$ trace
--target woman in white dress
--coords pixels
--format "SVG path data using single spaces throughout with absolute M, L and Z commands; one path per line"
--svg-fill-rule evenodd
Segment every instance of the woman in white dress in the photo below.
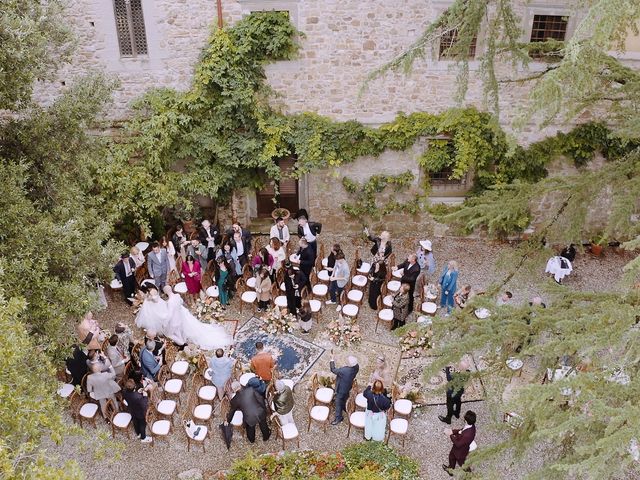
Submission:
M 166 324 L 168 320 L 168 313 L 167 302 L 161 298 L 154 284 L 146 283 L 139 288 L 144 293 L 145 298 L 135 320 L 137 326 L 148 331 L 154 331 L 159 333 L 164 332 Z
M 171 291 L 171 287 L 165 286 L 164 291 L 169 297 L 167 302 L 168 310 L 168 319 L 164 334 L 178 344 L 193 343 L 203 350 L 214 350 L 218 348 L 223 348 L 233 343 L 231 336 L 219 325 L 208 324 L 200 322 L 184 305 L 181 297 Z
M 275 275 L 282 265 L 286 258 L 286 254 L 285 249 L 282 245 L 280 241 L 277 237 L 272 237 L 269 244 L 266 248 L 269 254 L 273 257 L 274 261 L 272 268 L 272 280 L 275 279 Z
M 162 248 L 165 248 L 167 251 L 169 266 L 168 273 L 176 269 L 176 251 L 174 246 L 172 242 L 168 241 L 166 237 L 162 237 L 160 243 Z

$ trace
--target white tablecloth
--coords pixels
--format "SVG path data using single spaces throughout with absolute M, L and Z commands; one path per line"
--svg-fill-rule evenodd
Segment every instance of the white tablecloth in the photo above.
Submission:
M 554 256 L 549 259 L 546 266 L 545 273 L 549 273 L 553 275 L 555 280 L 559 282 L 566 276 L 568 276 L 572 271 L 572 267 L 571 263 L 568 259 L 558 256 Z M 562 262 L 565 262 L 566 268 L 562 268 Z

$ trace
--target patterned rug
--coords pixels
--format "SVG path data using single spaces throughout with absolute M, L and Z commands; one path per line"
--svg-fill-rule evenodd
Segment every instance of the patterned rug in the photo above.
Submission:
M 290 334 L 284 334 L 272 335 L 265 332 L 259 327 L 260 321 L 257 317 L 252 317 L 237 331 L 235 339 L 235 347 L 236 355 L 243 363 L 248 365 L 251 358 L 256 354 L 255 343 L 261 341 L 265 346 L 265 350 L 272 354 L 276 361 L 281 377 L 290 379 L 297 383 L 314 364 L 323 353 L 325 349 L 308 341 Z

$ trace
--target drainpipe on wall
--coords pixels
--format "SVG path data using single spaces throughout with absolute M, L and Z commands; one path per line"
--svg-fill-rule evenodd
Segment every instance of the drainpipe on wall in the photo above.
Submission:
M 222 0 L 216 0 L 217 6 L 218 27 L 220 29 L 224 28 L 223 27 L 223 23 Z

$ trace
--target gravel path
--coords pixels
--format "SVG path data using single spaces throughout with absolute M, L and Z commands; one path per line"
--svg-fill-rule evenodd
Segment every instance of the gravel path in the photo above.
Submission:
M 177 425 L 168 440 L 157 442 L 155 447 L 124 438 L 125 448 L 119 459 L 112 459 L 108 454 L 99 460 L 81 446 L 87 442 L 78 436 L 67 437 L 61 446 L 49 445 L 49 453 L 55 457 L 77 460 L 89 479 L 117 478 L 126 479 L 151 478 L 159 480 L 176 478 L 179 473 L 194 468 L 210 472 L 228 468 L 232 462 L 250 450 L 260 453 L 280 451 L 282 443 L 274 437 L 264 444 L 260 439 L 252 446 L 236 434 L 231 448 L 228 452 L 216 430 L 220 418 L 216 415 L 212 437 L 206 441 L 206 453 L 198 446 L 187 452 L 184 430 Z M 433 242 L 438 272 L 450 258 L 460 263 L 459 285 L 468 283 L 480 290 L 487 288 L 494 280 L 505 278 L 510 261 L 503 258 L 515 249 L 508 244 L 456 238 L 434 238 Z M 450 442 L 442 433 L 443 425 L 437 418 L 438 413 L 444 413 L 444 406 L 423 407 L 412 416 L 404 450 L 399 439 L 393 437 L 390 443 L 420 463 L 423 479 L 449 479 L 440 466 L 447 458 Z M 566 279 L 564 288 L 590 291 L 617 288 L 623 266 L 632 257 L 607 251 L 603 257 L 596 258 L 588 254 L 579 254 L 574 265 L 575 273 Z M 324 451 L 334 451 L 361 439 L 363 434 L 353 431 L 347 440 L 347 425 L 328 426 L 326 435 L 317 424 L 307 433 L 306 403 L 308 392 L 304 381 L 296 390 L 294 416 L 301 433 L 300 448 Z M 543 293 L 550 283 L 544 274 L 544 261 L 535 270 L 530 269 L 515 277 L 506 287 L 514 293 L 514 300 L 518 303 L 527 301 L 534 295 Z M 490 469 L 482 469 L 484 477 L 517 479 L 543 461 L 544 455 L 533 455 L 521 462 L 515 462 L 507 455 Z M 477 442 L 480 447 L 492 444 L 504 439 L 505 431 L 496 431 L 488 425 L 498 418 L 500 413 L 492 411 L 488 403 L 481 401 L 467 405 L 479 414 Z M 366 301 L 359 319 L 364 339 L 397 347 L 397 338 L 383 328 L 374 333 L 376 315 L 369 310 Z M 96 315 L 103 327 L 112 329 L 116 322 L 123 321 L 133 326 L 133 317 L 130 310 L 119 297 L 109 296 L 109 308 Z M 322 236 L 327 254 L 333 242 L 340 243 L 351 265 L 356 244 L 362 245 L 365 259 L 369 257 L 369 242 L 356 242 L 342 238 Z M 392 238 L 398 262 L 412 249 L 413 240 L 408 238 Z M 251 316 L 245 311 L 241 317 L 234 306 L 229 309 L 228 319 L 238 318 L 241 324 Z M 305 338 L 313 342 L 323 327 L 315 324 L 311 335 Z M 330 308 L 325 308 L 324 325 L 335 313 Z M 329 353 L 325 352 L 318 362 L 327 366 Z M 110 433 L 103 422 L 98 420 L 98 429 Z M 296 445 L 288 444 L 286 449 L 292 449 Z

